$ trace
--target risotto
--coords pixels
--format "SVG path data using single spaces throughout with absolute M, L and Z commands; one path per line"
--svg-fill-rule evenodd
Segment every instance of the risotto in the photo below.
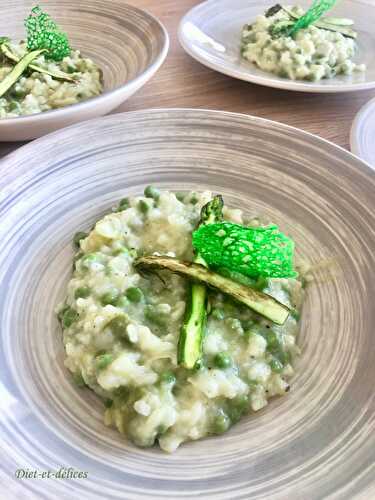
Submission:
M 150 187 L 145 190 L 145 195 L 123 199 L 117 209 L 97 222 L 89 234 L 77 233 L 75 239 L 78 249 L 75 259 L 73 276 L 68 285 L 66 299 L 57 312 L 62 324 L 66 358 L 65 363 L 78 385 L 90 387 L 102 400 L 104 405 L 104 422 L 125 434 L 138 446 L 149 447 L 156 443 L 167 452 L 174 452 L 182 442 L 224 433 L 243 416 L 264 408 L 271 397 L 289 392 L 288 379 L 294 374 L 293 363 L 299 352 L 296 341 L 303 290 L 301 280 L 297 278 L 257 279 L 254 286 L 289 307 L 291 312 L 283 325 L 277 325 L 217 290 L 209 289 L 202 357 L 191 370 L 178 363 L 177 345 L 187 303 L 188 283 L 185 278 L 164 270 L 156 274 L 141 274 L 133 262 L 144 255 L 160 255 L 193 261 L 192 234 L 199 221 L 201 208 L 211 199 L 211 193 L 182 193 L 162 192 Z M 258 218 L 245 217 L 241 210 L 224 206 L 223 213 L 225 220 L 251 227 L 260 226 Z
M 356 72 L 363 72 L 366 68 L 364 64 L 357 64 L 353 59 L 356 53 L 357 47 L 355 39 L 356 34 L 348 25 L 351 21 L 345 19 L 341 20 L 333 18 L 336 22 L 343 22 L 342 26 L 329 23 L 329 17 L 305 29 L 301 29 L 292 36 L 283 36 L 277 33 L 277 27 L 282 27 L 303 15 L 304 11 L 299 7 L 286 7 L 277 6 L 264 14 L 257 16 L 255 22 L 244 27 L 242 32 L 241 43 L 241 49 L 242 57 L 248 61 L 255 64 L 262 70 L 293 80 L 304 80 L 317 81 L 340 74 L 350 75 Z
M 72 50 L 70 54 L 58 62 L 48 59 L 42 54 L 32 63 L 53 73 L 63 72 L 73 78 L 72 82 L 53 78 L 51 75 L 34 71 L 31 67 L 0 99 L 0 118 L 12 118 L 24 115 L 28 115 L 59 108 L 77 103 L 98 95 L 103 92 L 102 71 L 91 59 L 82 57 L 79 50 Z M 3 53 L 0 57 L 0 82 L 11 72 L 14 65 Z M 27 52 L 26 42 L 8 44 L 12 53 L 20 60 Z

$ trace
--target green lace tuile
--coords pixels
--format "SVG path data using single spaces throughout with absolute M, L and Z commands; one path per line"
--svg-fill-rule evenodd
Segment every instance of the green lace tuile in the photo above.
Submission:
M 66 34 L 61 31 L 57 25 L 48 14 L 42 11 L 38 5 L 32 9 L 31 13 L 25 21 L 25 25 L 27 34 L 27 46 L 29 50 L 47 49 L 45 56 L 56 61 L 60 61 L 65 57 L 70 55 L 71 50 L 68 39 Z

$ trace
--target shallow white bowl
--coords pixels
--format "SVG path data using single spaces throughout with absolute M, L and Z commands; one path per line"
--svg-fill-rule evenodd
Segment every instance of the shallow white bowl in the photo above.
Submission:
M 350 135 L 351 151 L 369 164 L 375 169 L 375 98 L 364 105 L 357 114 L 353 122 Z
M 355 61 L 367 63 L 367 73 L 357 73 L 351 76 L 340 76 L 318 82 L 294 81 L 277 76 L 261 70 L 251 63 L 244 60 L 240 53 L 240 40 L 242 27 L 255 19 L 257 15 L 262 14 L 270 7 L 276 4 L 276 0 L 208 0 L 190 10 L 181 21 L 179 28 L 179 40 L 185 51 L 198 61 L 214 70 L 239 79 L 266 86 L 294 91 L 330 93 L 354 91 L 375 88 L 375 34 L 374 30 L 375 6 L 373 0 L 344 0 L 338 3 L 332 11 L 332 15 L 351 18 L 355 21 L 355 28 L 358 33 L 358 53 Z M 311 5 L 311 0 L 300 0 L 297 4 L 307 8 Z
M 118 107 L 146 83 L 157 71 L 165 59 L 168 51 L 169 39 L 167 32 L 161 23 L 148 13 L 125 3 L 121 0 L 50 0 L 41 5 L 62 28 L 68 35 L 73 47 L 81 50 L 82 54 L 91 58 L 102 68 L 104 76 L 104 93 L 97 97 L 66 107 L 37 114 L 8 119 L 0 119 L 0 141 L 18 141 L 32 139 L 68 125 L 103 115 Z M 23 22 L 35 4 L 35 0 L 6 0 L 1 4 L 0 33 L 16 40 L 25 38 Z
M 328 142 L 294 128 L 245 115 L 199 110 L 147 110 L 140 112 L 114 115 L 70 127 L 35 141 L 8 156 L 0 165 L 0 444 L 2 452 L 0 475 L 6 500 L 109 499 L 144 500 L 248 500 L 375 499 L 374 451 L 375 447 L 375 404 L 373 382 L 375 378 L 375 270 L 375 173 L 358 158 Z M 223 194 L 227 204 L 252 213 L 263 213 L 294 238 L 299 256 L 316 265 L 313 284 L 308 288 L 298 343 L 303 351 L 288 395 L 274 400 L 262 411 L 248 416 L 223 435 L 183 445 L 173 456 L 156 449 L 138 449 L 103 423 L 103 405 L 91 391 L 76 387 L 64 365 L 62 334 L 53 309 L 64 297 L 73 259 L 72 236 L 77 230 L 87 230 L 125 195 L 140 194 L 148 183 L 175 190 L 211 190 Z M 56 471 L 62 466 L 89 473 L 87 479 L 15 479 L 15 469 L 22 468 Z

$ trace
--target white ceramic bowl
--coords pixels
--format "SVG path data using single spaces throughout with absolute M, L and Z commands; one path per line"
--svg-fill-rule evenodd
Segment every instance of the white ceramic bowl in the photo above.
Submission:
M 277 3 L 276 0 L 207 0 L 191 9 L 182 20 L 179 27 L 179 40 L 185 51 L 198 61 L 210 68 L 235 78 L 266 86 L 294 91 L 328 93 L 345 92 L 369 89 L 375 87 L 375 36 L 373 27 L 375 16 L 375 5 L 373 0 L 341 0 L 332 10 L 332 16 L 347 17 L 353 19 L 355 23 L 355 28 L 358 33 L 358 51 L 355 60 L 367 64 L 367 71 L 363 73 L 357 73 L 350 76 L 339 75 L 334 78 L 322 80 L 318 82 L 298 81 L 289 80 L 261 70 L 253 64 L 244 60 L 240 54 L 240 38 L 243 25 L 254 21 L 257 15 L 262 14 L 269 8 Z M 311 0 L 301 0 L 290 4 L 299 4 L 307 9 L 311 4 Z
M 169 44 L 168 34 L 162 24 L 149 14 L 120 0 L 51 0 L 41 5 L 62 28 L 68 35 L 73 47 L 81 50 L 84 55 L 90 57 L 102 68 L 104 75 L 104 94 L 77 104 L 58 109 L 32 115 L 0 120 L 0 141 L 16 141 L 33 139 L 65 126 L 106 114 L 124 102 L 148 81 L 160 67 L 167 55 Z M 14 40 L 25 38 L 24 21 L 34 4 L 35 0 L 6 0 L 1 4 L 0 33 L 8 36 Z
M 353 122 L 350 135 L 351 151 L 365 161 L 375 168 L 375 98 L 364 105 L 357 114 Z
M 375 231 L 375 172 L 350 153 L 322 139 L 284 125 L 244 115 L 201 110 L 170 110 L 164 109 L 112 115 L 61 130 L 18 149 L 0 163 L 0 447 L 2 452 L 0 470 L 4 500 L 122 500 L 333 500 L 374 499 L 375 400 L 374 395 L 375 363 Z M 294 238 L 298 254 L 314 266 L 314 281 L 307 289 L 298 344 L 303 349 L 288 396 L 273 399 L 265 409 L 244 418 L 223 435 L 185 444 L 171 456 L 156 448 L 140 449 L 103 423 L 103 405 L 91 390 L 77 388 L 64 365 L 62 334 L 53 309 L 64 298 L 72 267 L 72 235 L 78 230 L 87 230 L 125 195 L 140 194 L 148 183 L 175 190 L 210 190 L 223 194 L 226 203 L 250 213 L 262 213 Z M 15 471 L 19 468 L 57 471 L 62 466 L 88 473 L 87 479 L 15 479 Z

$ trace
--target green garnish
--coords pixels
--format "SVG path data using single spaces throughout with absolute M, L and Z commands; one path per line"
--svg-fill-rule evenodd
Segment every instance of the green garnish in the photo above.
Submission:
M 276 22 L 270 29 L 271 34 L 274 36 L 290 36 L 297 32 L 299 29 L 303 29 L 313 24 L 318 28 L 339 33 L 346 37 L 353 38 L 353 39 L 357 38 L 357 33 L 349 27 L 355 23 L 352 20 L 344 18 L 326 17 L 321 18 L 325 11 L 334 6 L 335 2 L 332 0 L 331 6 L 326 9 L 317 17 L 313 21 L 312 9 L 314 9 L 313 13 L 316 17 L 319 5 L 320 2 L 315 1 L 311 9 L 302 16 L 298 16 L 293 10 L 287 7 L 277 4 L 266 11 L 265 17 L 271 17 L 280 11 L 284 11 L 290 18 L 289 20 L 281 20 Z
M 294 242 L 279 231 L 277 225 L 272 225 L 265 227 L 253 228 L 227 222 L 199 227 L 193 234 L 193 246 L 202 256 L 209 266 L 222 267 L 235 271 L 254 278 L 259 277 L 288 278 L 298 276 L 293 269 Z
M 312 24 L 319 20 L 325 12 L 331 9 L 335 4 L 337 0 L 314 0 L 313 4 L 304 15 L 299 18 L 290 30 L 289 33 L 291 35 L 295 33 L 301 29 L 305 29 Z
M 277 324 L 283 325 L 290 312 L 288 307 L 280 303 L 273 297 L 229 279 L 214 272 L 199 264 L 183 262 L 171 257 L 155 256 L 141 257 L 135 262 L 135 266 L 141 269 L 148 270 L 168 270 L 188 278 L 214 288 L 242 303 Z M 189 357 L 189 366 L 191 360 L 195 357 L 189 352 L 197 352 L 192 347 L 192 351 L 187 350 L 186 353 Z M 191 344 L 195 345 L 194 340 L 200 337 L 192 336 Z M 201 316 L 197 316 L 198 321 Z
M 35 50 L 31 52 L 26 54 L 13 68 L 10 73 L 8 73 L 5 77 L 0 83 L 0 97 L 4 95 L 17 81 L 33 60 L 46 51 L 43 49 L 41 50 Z
M 27 33 L 27 46 L 29 50 L 43 49 L 47 50 L 46 57 L 47 57 L 56 61 L 60 61 L 65 57 L 70 55 L 71 50 L 68 39 L 66 34 L 61 31 L 57 25 L 48 14 L 42 11 L 38 5 L 32 9 L 31 13 L 25 21 L 25 25 Z
M 202 345 L 207 314 L 207 291 L 205 285 L 201 283 L 192 283 L 189 289 L 187 305 L 183 325 L 180 334 L 178 346 L 178 364 L 184 364 L 187 368 L 192 369 L 202 354 Z M 221 196 L 217 195 L 202 208 L 198 227 L 211 224 L 222 220 L 223 200 Z M 198 252 L 195 257 L 194 262 L 206 267 L 206 264 Z
M 126 290 L 125 294 L 127 298 L 130 302 L 139 303 L 143 298 L 143 293 L 141 289 L 137 287 L 131 287 Z
M 29 64 L 29 68 L 37 72 L 49 75 L 55 79 L 66 81 L 74 83 L 76 80 L 67 74 L 61 71 L 57 72 L 48 70 L 38 65 L 34 64 Z M 20 58 L 12 52 L 9 46 L 5 42 L 5 41 L 1 43 L 1 39 L 0 38 L 1 50 L 6 57 L 10 60 L 16 63 L 20 61 Z

